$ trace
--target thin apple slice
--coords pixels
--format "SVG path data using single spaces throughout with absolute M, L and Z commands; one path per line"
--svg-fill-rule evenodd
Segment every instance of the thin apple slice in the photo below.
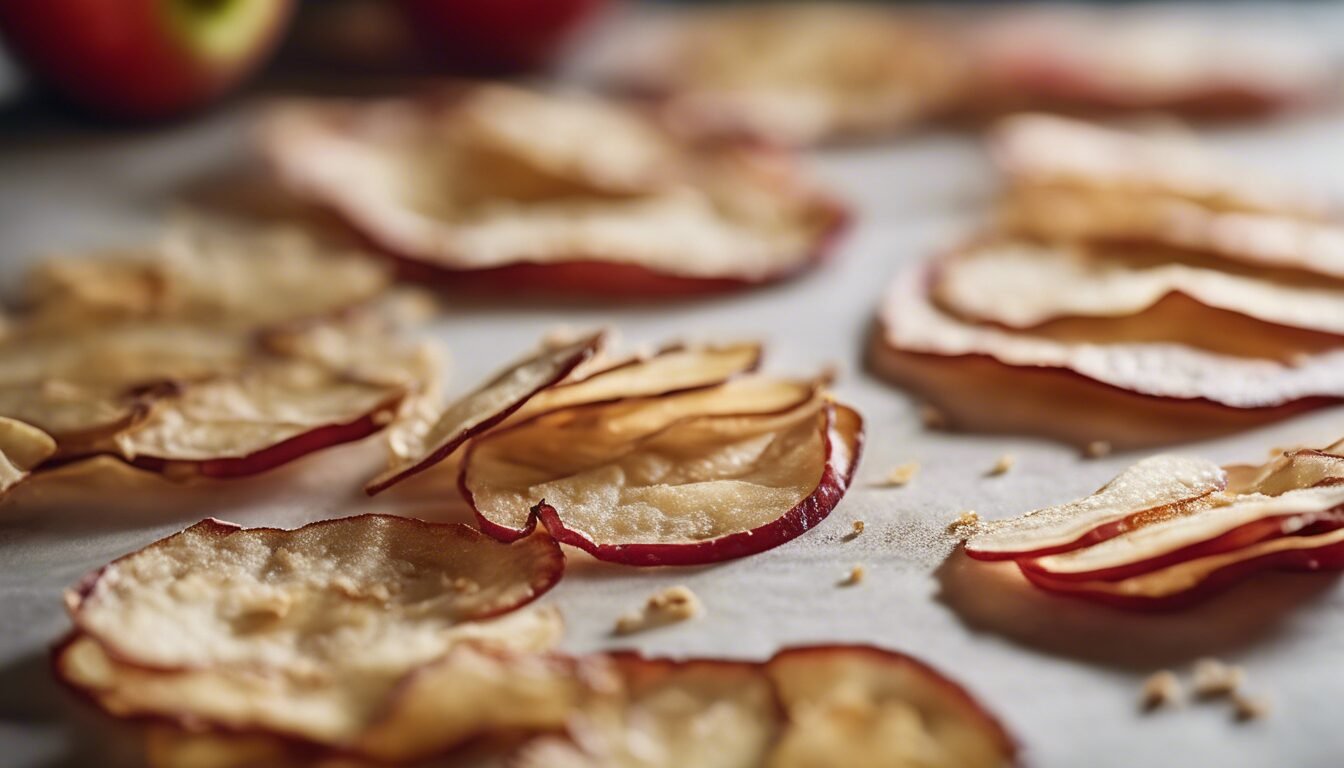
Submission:
M 478 389 L 450 405 L 432 419 L 424 418 L 404 423 L 395 432 L 394 465 L 366 485 L 366 491 L 372 496 L 444 460 L 469 440 L 498 424 L 540 393 L 564 380 L 580 365 L 594 356 L 601 347 L 603 336 L 599 333 L 569 343 L 547 348 L 511 365 Z
M 1225 467 L 1229 477 L 1228 492 L 1241 494 L 1257 493 L 1269 496 L 1276 496 L 1289 490 L 1314 487 L 1344 480 L 1344 440 L 1321 449 L 1297 449 L 1286 451 L 1274 460 L 1263 465 L 1234 465 Z
M 839 206 L 804 182 L 789 159 L 758 149 L 697 150 L 661 134 L 662 152 L 675 159 L 673 177 L 648 189 L 600 189 L 615 177 L 604 141 L 591 140 L 610 125 L 615 107 L 594 108 L 586 99 L 498 92 L 502 86 L 484 86 L 438 97 L 360 104 L 294 105 L 274 112 L 264 126 L 262 147 L 289 190 L 333 209 L 417 276 L 450 278 L 460 284 L 589 293 L 671 293 L 741 286 L 791 276 L 814 264 L 845 218 Z M 646 175 L 654 151 L 644 147 L 621 155 L 635 165 L 623 183 Z M 484 139 L 480 120 L 465 118 L 481 98 L 491 103 Z M 525 135 L 500 128 L 507 123 L 535 127 Z M 640 120 L 631 113 L 619 115 L 623 124 Z M 657 130 L 646 125 L 641 133 L 646 139 Z
M 1319 280 L 1306 284 L 1278 281 L 1267 276 L 1221 271 L 1206 263 L 1168 262 L 1158 250 L 1136 246 L 1120 250 L 1064 244 L 1047 244 L 1024 239 L 1002 238 L 974 244 L 941 263 L 933 293 L 941 305 L 968 320 L 994 323 L 1016 329 L 1037 329 L 1059 319 L 1096 318 L 1087 328 L 1096 331 L 1100 323 L 1124 319 L 1132 325 L 1132 316 L 1153 314 L 1160 304 L 1178 296 L 1187 297 L 1200 305 L 1275 325 L 1332 335 L 1321 346 L 1344 344 L 1338 337 L 1344 335 L 1344 284 L 1328 285 Z M 1169 328 L 1165 335 L 1172 340 L 1182 340 L 1179 329 Z
M 525 745 L 513 763 L 516 768 L 675 768 L 686 765 L 701 768 L 755 768 L 767 764 L 765 760 L 783 727 L 783 716 L 770 681 L 758 663 L 708 660 L 669 661 L 644 658 L 633 654 L 617 654 L 611 660 L 624 685 L 621 695 L 604 698 L 572 715 L 566 737 L 543 737 Z
M 0 498 L 26 478 L 36 467 L 56 453 L 57 447 L 55 440 L 44 432 L 25 423 L 12 419 L 0 417 Z
M 488 435 L 475 443 L 465 457 L 460 484 L 484 531 L 507 541 L 526 535 L 540 522 L 556 538 L 604 560 L 641 565 L 694 564 L 734 558 L 763 551 L 798 536 L 825 518 L 847 489 L 857 456 L 860 424 L 855 413 L 845 411 L 843 426 L 830 402 L 807 397 L 799 384 L 746 381 L 684 395 L 564 410 Z
M 1113 581 L 1081 581 L 1057 578 L 1040 571 L 1023 569 L 1024 575 L 1036 586 L 1055 593 L 1079 597 L 1127 609 L 1150 610 L 1172 609 L 1187 606 L 1262 570 L 1278 568 L 1292 570 L 1336 570 L 1344 568 L 1344 527 L 1334 527 L 1329 530 L 1311 535 L 1284 535 L 1204 557 L 1182 560 L 1171 565 Z
M 766 671 L 777 689 L 790 723 L 766 764 L 771 768 L 799 768 L 826 765 L 940 768 L 1007 766 L 1016 764 L 1017 746 L 1002 725 L 959 685 L 919 661 L 899 653 L 866 646 L 819 646 L 785 649 L 766 664 Z
M 1117 536 L 1146 521 L 1186 515 L 1206 507 L 1208 498 L 1226 487 L 1226 474 L 1218 465 L 1205 460 L 1172 455 L 1161 455 L 1138 462 L 1085 499 L 1060 505 L 1043 508 L 1015 518 L 982 522 L 966 543 L 966 554 L 978 560 L 997 560 L 1035 557 L 1082 548 Z

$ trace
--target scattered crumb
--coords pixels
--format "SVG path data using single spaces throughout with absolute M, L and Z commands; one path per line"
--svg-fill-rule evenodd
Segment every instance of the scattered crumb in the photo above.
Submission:
M 628 634 L 688 620 L 697 617 L 702 611 L 702 606 L 698 598 L 688 587 L 678 585 L 662 590 L 650 596 L 641 610 L 621 616 L 617 621 L 614 630 L 616 634 Z
M 835 384 L 838 380 L 841 374 L 841 369 L 838 363 L 830 362 L 823 365 L 816 378 L 817 383 L 825 387 L 829 387 Z
M 861 520 L 855 520 L 852 524 L 852 530 L 849 536 L 852 539 L 862 534 L 865 528 L 865 523 Z
M 1004 454 L 998 458 L 994 465 L 990 469 L 987 474 L 990 476 L 998 476 L 1003 475 L 1012 469 L 1015 464 L 1015 456 L 1012 454 Z
M 1141 697 L 1141 706 L 1144 711 L 1153 711 L 1177 703 L 1181 695 L 1181 687 L 1178 679 L 1174 673 L 1168 670 L 1160 670 L 1149 677 L 1143 682 Z
M 906 485 L 913 480 L 920 468 L 920 464 L 916 462 L 911 462 L 897 466 L 892 469 L 881 484 L 887 487 L 901 487 Z
M 1236 692 L 1232 697 L 1232 701 L 1234 708 L 1234 715 L 1237 720 L 1242 722 L 1261 719 L 1269 714 L 1270 708 L 1268 700 L 1262 696 L 1250 696 Z
M 866 573 L 865 567 L 861 564 L 855 564 L 844 578 L 839 582 L 839 586 L 853 586 L 859 584 L 864 580 Z
M 1207 699 L 1235 694 L 1244 680 L 1244 670 L 1238 666 L 1226 664 L 1220 660 L 1211 658 L 1197 660 L 1194 666 L 1192 677 L 1193 690 L 1198 697 Z
M 946 529 L 948 533 L 964 537 L 975 531 L 980 523 L 980 518 L 977 512 L 970 510 L 965 510 L 958 517 L 948 525 Z
M 1100 440 L 1096 440 L 1087 444 L 1084 449 L 1084 455 L 1090 458 L 1100 458 L 1109 455 L 1112 451 L 1112 446 L 1108 441 Z
M 929 429 L 940 429 L 946 427 L 948 422 L 944 413 L 937 407 L 927 404 L 920 407 L 919 413 L 920 419 L 924 426 Z

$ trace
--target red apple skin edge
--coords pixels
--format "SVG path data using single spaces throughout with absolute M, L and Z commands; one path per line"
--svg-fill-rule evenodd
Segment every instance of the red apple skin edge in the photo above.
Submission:
M 0 38 L 35 78 L 68 102 L 100 116 L 123 120 L 164 120 L 203 106 L 224 94 L 264 62 L 279 41 L 293 11 L 294 0 L 217 0 L 224 3 L 248 3 L 264 5 L 269 18 L 256 29 L 255 38 L 230 56 L 213 59 L 192 47 L 185 34 L 174 28 L 167 9 L 170 5 L 193 6 L 192 0 L 6 0 L 0 3 Z
M 548 63 L 572 34 L 606 4 L 606 0 L 400 0 L 398 5 L 411 27 L 431 54 L 452 66 L 478 72 L 508 73 L 538 69 Z

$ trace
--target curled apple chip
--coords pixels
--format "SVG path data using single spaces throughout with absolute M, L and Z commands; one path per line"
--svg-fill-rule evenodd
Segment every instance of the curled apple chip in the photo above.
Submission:
M 672 293 L 730 287 L 776 279 L 802 271 L 818 259 L 843 218 L 837 205 L 805 183 L 789 160 L 758 149 L 699 150 L 682 144 L 633 113 L 584 98 L 521 93 L 499 86 L 481 86 L 422 98 L 359 104 L 294 105 L 274 111 L 264 125 L 262 145 L 284 184 L 295 193 L 332 208 L 368 238 L 422 276 L 477 280 L 477 284 L 585 293 Z M 621 151 L 607 153 L 609 135 Z
M 1317 280 L 1306 283 L 1220 270 L 1206 262 L 1168 260 L 1162 252 L 1137 246 L 1120 248 L 1045 243 L 1008 238 L 975 244 L 959 251 L 940 266 L 934 291 L 939 303 L 963 318 L 1020 329 L 1035 328 L 1066 319 L 1095 319 L 1093 323 L 1074 322 L 1071 329 L 1080 334 L 1106 332 L 1101 323 L 1143 315 L 1155 317 L 1153 336 L 1176 340 L 1183 327 L 1158 316 L 1162 305 L 1182 296 L 1204 307 L 1262 322 L 1329 336 L 1315 343 L 1323 348 L 1343 345 L 1338 336 L 1344 336 L 1344 283 L 1333 285 Z M 1288 346 L 1278 337 L 1278 346 Z
M 861 425 L 855 413 L 815 396 L 810 384 L 744 379 L 712 389 L 671 396 L 556 411 L 488 435 L 474 443 L 465 458 L 460 483 L 484 530 L 507 541 L 528 534 L 539 522 L 560 541 L 584 549 L 599 559 L 638 565 L 691 564 L 723 560 L 764 551 L 800 535 L 826 517 L 847 489 L 857 456 Z
M 982 521 L 966 543 L 966 554 L 977 559 L 993 560 L 1035 557 L 1082 547 L 1119 535 L 1141 521 L 1181 515 L 1227 486 L 1226 474 L 1218 465 L 1205 460 L 1172 455 L 1160 455 L 1142 461 L 1128 469 L 1090 496 L 1078 501 L 1040 509 L 1019 517 L 998 521 Z
M 632 654 L 618 654 L 610 659 L 623 684 L 620 695 L 606 697 L 572 715 L 566 737 L 542 737 L 524 746 L 514 763 L 517 768 L 672 768 L 677 765 L 702 768 L 756 768 L 770 764 L 765 761 L 784 724 L 774 688 L 759 664 L 716 660 L 671 661 L 645 658 Z
M 794 146 L 886 136 L 943 113 L 960 94 L 965 73 L 960 53 L 938 29 L 883 10 L 823 3 L 796 3 L 777 6 L 702 12 L 680 21 L 659 20 L 664 26 L 632 49 L 640 54 L 617 57 L 623 71 L 613 76 L 621 85 L 662 98 L 665 117 L 676 130 L 702 139 L 759 141 Z
M 785 649 L 766 664 L 766 671 L 777 689 L 789 723 L 766 765 L 772 768 L 801 768 L 818 765 L 981 767 L 1015 765 L 1016 745 L 1005 729 L 960 686 L 919 661 L 899 653 L 867 646 L 819 646 Z
M 30 472 L 38 465 L 55 454 L 57 447 L 55 441 L 43 431 L 22 422 L 7 418 L 0 417 L 0 497 L 27 477 Z

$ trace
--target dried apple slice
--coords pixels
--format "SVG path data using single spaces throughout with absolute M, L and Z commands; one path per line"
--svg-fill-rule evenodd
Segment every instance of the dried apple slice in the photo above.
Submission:
M 1022 516 L 1005 520 L 983 522 L 965 544 L 966 554 L 978 560 L 998 560 L 1034 557 L 1081 548 L 1112 538 L 1147 521 L 1179 516 L 1204 507 L 1204 499 L 1226 488 L 1226 474 L 1217 464 L 1204 460 L 1172 455 L 1161 455 L 1143 460 L 1123 472 L 1092 495 L 1078 501 L 1040 509 Z
M 735 287 L 790 276 L 815 263 L 844 218 L 838 206 L 803 182 L 789 160 L 761 150 L 733 149 L 706 154 L 660 135 L 661 151 L 646 146 L 656 130 L 644 125 L 639 141 L 629 140 L 633 129 L 617 131 L 619 144 L 640 144 L 621 156 L 636 166 L 624 181 L 646 175 L 648 163 L 663 167 L 663 153 L 674 159 L 675 176 L 648 189 L 602 187 L 616 177 L 605 141 L 592 141 L 616 121 L 628 127 L 640 118 L 573 97 L 529 95 L 485 86 L 438 97 L 362 104 L 296 105 L 274 112 L 263 129 L 263 148 L 289 190 L 334 209 L 369 239 L 423 277 L 448 277 L 460 284 L 588 293 L 681 293 Z M 474 112 L 482 101 L 488 105 L 485 130 Z M 533 125 L 525 136 L 504 126 Z
M 56 442 L 43 431 L 22 422 L 7 418 L 0 417 L 0 498 L 26 478 L 32 470 L 44 461 L 54 455 L 57 449 Z
M 939 303 L 963 318 L 1021 329 L 1038 328 L 1060 319 L 1095 318 L 1097 322 L 1083 327 L 1096 333 L 1100 323 L 1153 312 L 1160 304 L 1180 295 L 1203 306 L 1286 327 L 1333 335 L 1319 344 L 1341 346 L 1339 336 L 1344 335 L 1344 284 L 1332 286 L 1315 280 L 1308 284 L 1278 281 L 1265 276 L 1222 271 L 1205 263 L 1168 261 L 1162 253 L 1139 247 L 1119 250 L 1007 238 L 983 242 L 961 250 L 941 264 L 934 292 Z M 1179 326 L 1165 325 L 1167 337 L 1178 341 Z
M 860 426 L 856 413 L 845 412 L 842 424 L 833 405 L 813 398 L 797 406 L 801 391 L 797 384 L 747 381 L 725 385 L 726 393 L 712 390 L 649 400 L 563 410 L 488 435 L 474 443 L 464 460 L 461 484 L 483 530 L 506 541 L 529 534 L 539 521 L 556 538 L 604 560 L 641 565 L 689 564 L 718 561 L 760 552 L 795 538 L 822 520 L 845 493 L 856 461 Z
M 965 768 L 1015 765 L 1016 745 L 1002 725 L 957 684 L 917 660 L 895 652 L 864 646 L 816 646 L 784 650 L 766 664 L 766 671 L 776 687 L 790 722 L 778 745 L 764 765 L 774 768 L 802 768 L 822 765 Z
M 774 689 L 758 663 L 706 660 L 673 661 L 648 659 L 632 654 L 617 654 L 611 661 L 624 684 L 621 696 L 608 697 L 575 713 L 569 723 L 567 737 L 543 737 L 526 745 L 513 763 L 518 768 L 673 768 L 681 765 L 702 768 L 755 768 L 762 766 L 784 723 Z
M 820 3 L 798 3 L 775 6 L 705 12 L 670 25 L 667 20 L 610 64 L 620 85 L 661 98 L 664 117 L 678 132 L 708 140 L 746 140 L 791 146 L 888 136 L 942 113 L 960 93 L 965 72 L 959 52 L 938 30 L 884 10 Z
M 370 495 L 378 493 L 444 460 L 468 440 L 498 424 L 544 390 L 555 386 L 596 353 L 602 344 L 602 334 L 598 333 L 571 343 L 547 348 L 512 365 L 498 374 L 483 386 L 447 407 L 431 420 L 426 418 L 404 423 L 395 433 L 394 455 L 398 457 L 394 465 L 366 485 L 366 490 Z

